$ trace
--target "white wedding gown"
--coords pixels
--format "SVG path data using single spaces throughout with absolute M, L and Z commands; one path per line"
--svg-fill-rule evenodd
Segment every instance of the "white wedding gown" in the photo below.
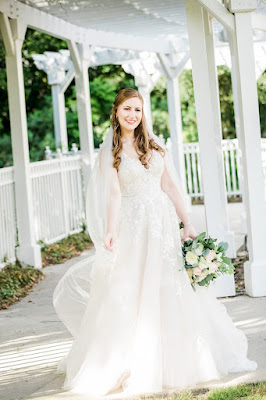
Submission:
M 257 369 L 257 364 L 247 358 L 247 339 L 243 332 L 235 327 L 224 306 L 215 296 L 212 288 L 199 287 L 195 293 L 192 288 L 187 274 L 183 267 L 178 218 L 173 204 L 161 187 L 161 178 L 164 166 L 163 157 L 154 149 L 150 168 L 146 170 L 139 160 L 130 158 L 123 150 L 118 175 L 121 189 L 122 201 L 116 228 L 117 234 L 114 252 L 109 252 L 103 248 L 93 255 L 71 267 L 59 282 L 54 293 L 54 306 L 59 316 L 74 336 L 73 344 L 67 357 L 59 363 L 58 372 L 67 372 L 63 388 L 78 393 L 86 393 L 86 399 L 90 398 L 95 399 L 118 390 L 130 395 L 163 391 L 168 388 L 182 389 L 197 383 L 218 379 L 231 372 L 250 371 Z

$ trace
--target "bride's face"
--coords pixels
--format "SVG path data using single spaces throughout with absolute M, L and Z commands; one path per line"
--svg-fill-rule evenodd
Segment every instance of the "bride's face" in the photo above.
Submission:
M 122 131 L 123 129 L 127 130 L 133 130 L 140 124 L 142 116 L 142 104 L 141 100 L 137 97 L 133 97 L 126 100 L 118 106 L 116 114 Z

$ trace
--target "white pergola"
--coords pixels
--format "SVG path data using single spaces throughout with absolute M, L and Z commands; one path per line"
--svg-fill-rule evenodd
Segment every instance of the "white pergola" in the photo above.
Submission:
M 158 76 L 157 72 L 145 68 L 145 62 L 132 63 L 127 61 L 139 58 L 139 52 L 151 52 L 160 62 L 161 73 L 166 77 L 170 126 L 176 167 L 181 179 L 184 172 L 182 149 L 182 133 L 178 86 L 178 76 L 190 58 L 192 67 L 200 151 L 200 159 L 203 182 L 206 223 L 209 234 L 229 243 L 229 257 L 235 257 L 234 237 L 229 227 L 225 181 L 222 153 L 222 138 L 215 54 L 215 47 L 224 46 L 227 40 L 229 47 L 237 133 L 242 154 L 245 207 L 247 218 L 249 261 L 245 263 L 245 280 L 246 292 L 251 296 L 266 296 L 266 256 L 264 250 L 266 231 L 266 207 L 262 166 L 259 117 L 256 81 L 256 67 L 254 55 L 254 42 L 265 41 L 266 15 L 266 6 L 263 1 L 251 0 L 242 1 L 236 0 L 183 0 L 103 1 L 99 3 L 92 1 L 54 1 L 30 0 L 26 1 L 0 0 L 0 17 L 1 35 L 5 46 L 14 169 L 19 245 L 17 253 L 20 262 L 41 267 L 41 253 L 35 239 L 30 175 L 25 102 L 21 49 L 27 26 L 67 41 L 72 61 L 72 67 L 67 56 L 64 61 L 58 56 L 58 64 L 64 72 L 61 76 L 50 76 L 50 83 L 54 83 L 54 90 L 59 101 L 54 107 L 61 108 L 64 90 L 74 75 L 76 84 L 81 151 L 83 156 L 84 167 L 88 172 L 93 158 L 93 139 L 90 106 L 88 67 L 99 62 L 93 50 L 96 46 L 105 49 L 105 64 L 118 52 L 113 62 L 122 63 L 127 70 L 134 75 L 135 81 L 145 99 L 147 114 L 149 118 L 149 96 Z M 233 276 L 222 276 L 215 283 L 217 295 L 235 295 Z M 43 66 L 50 75 L 49 67 L 43 58 Z M 68 138 L 60 136 L 66 147 Z

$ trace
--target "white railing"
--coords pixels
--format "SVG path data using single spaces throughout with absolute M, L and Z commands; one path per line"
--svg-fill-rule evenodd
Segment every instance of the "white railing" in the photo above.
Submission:
M 238 147 L 238 139 L 233 139 L 231 140 L 222 140 L 222 146 L 224 162 L 225 176 L 227 195 L 232 197 L 237 195 L 241 197 L 242 191 L 241 180 L 240 155 L 240 151 Z M 191 197 L 196 198 L 203 198 L 203 189 L 200 162 L 199 145 L 198 141 L 193 143 L 184 143 L 184 155 L 186 174 L 187 190 Z
M 54 159 L 31 163 L 30 167 L 34 210 L 36 241 L 42 240 L 47 243 L 52 243 L 68 235 L 82 230 L 82 224 L 85 218 L 85 203 L 83 185 L 82 162 L 82 155 L 76 151 L 71 154 L 63 156 L 58 153 Z M 11 261 L 15 260 L 15 248 L 17 240 L 16 231 L 15 190 L 14 186 L 13 167 L 0 169 L 0 266 L 7 259 Z M 237 139 L 223 141 L 222 145 L 223 151 L 226 186 L 228 196 L 242 195 L 242 175 L 240 165 L 240 152 Z M 184 143 L 184 155 L 188 193 L 194 198 L 203 198 L 202 181 L 199 157 L 199 143 Z M 263 169 L 266 189 L 266 139 L 262 139 L 262 151 Z
M 61 157 L 53 160 L 36 162 L 31 164 L 31 171 L 33 198 L 35 221 L 35 228 L 37 240 L 45 241 L 46 243 L 53 242 L 69 234 L 81 231 L 82 229 L 81 225 L 85 217 L 82 182 L 81 159 L 81 155 L 74 155 L 70 157 Z
M 14 184 L 13 167 L 8 167 L 0 169 L 0 264 L 6 260 L 14 261 L 15 257 L 15 248 L 17 240 L 16 235 L 16 218 L 15 195 Z
M 36 241 L 42 240 L 46 243 L 52 243 L 70 234 L 82 231 L 82 224 L 85 218 L 84 205 L 84 199 L 82 187 L 82 164 L 80 155 L 73 155 L 70 157 L 61 157 L 53 160 L 36 162 L 30 164 L 34 213 L 34 220 L 36 237 Z M 0 169 L 0 267 L 4 265 L 6 260 L 13 262 L 15 259 L 15 248 L 17 240 L 16 231 L 15 192 L 14 184 L 13 167 Z

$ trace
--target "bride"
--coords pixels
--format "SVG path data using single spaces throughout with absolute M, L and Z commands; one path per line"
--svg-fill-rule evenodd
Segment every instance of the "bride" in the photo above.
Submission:
M 94 254 L 71 267 L 59 282 L 54 292 L 53 301 L 57 313 L 75 339 L 69 353 L 58 365 L 58 372 L 66 372 L 63 388 L 76 393 L 84 393 L 93 399 L 119 392 L 123 395 L 135 395 L 158 392 L 168 389 L 183 389 L 201 382 L 219 379 L 229 373 L 256 370 L 257 364 L 247 358 L 247 338 L 241 330 L 236 328 L 224 305 L 217 300 L 212 287 L 200 287 L 194 292 L 183 264 L 182 243 L 185 238 L 195 238 L 197 234 L 192 224 L 171 158 L 157 136 L 147 131 L 143 109 L 143 97 L 134 89 L 123 89 L 118 93 L 114 102 L 111 118 L 111 128 L 100 150 L 90 177 L 87 193 L 87 217 L 88 229 L 96 249 Z M 184 225 L 184 229 L 179 229 L 180 220 Z

